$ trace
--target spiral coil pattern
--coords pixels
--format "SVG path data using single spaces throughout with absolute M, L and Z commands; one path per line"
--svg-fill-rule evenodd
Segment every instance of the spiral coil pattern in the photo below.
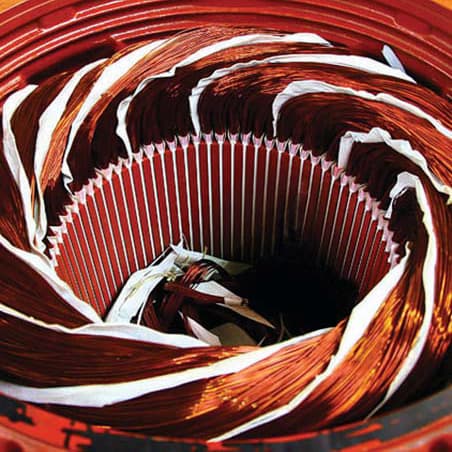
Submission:
M 2 201 L 14 211 L 14 228 L 7 217 L 1 224 L 2 273 L 2 392 L 28 401 L 49 404 L 52 410 L 89 422 L 157 434 L 214 439 L 297 433 L 359 419 L 378 410 L 390 397 L 406 398 L 430 379 L 450 345 L 450 276 L 447 270 L 450 248 L 450 121 L 447 102 L 398 70 L 308 34 L 284 35 L 253 29 L 227 27 L 194 30 L 159 41 L 129 45 L 111 57 L 24 87 L 9 97 L 3 107 L 3 156 L 17 189 Z M 201 252 L 205 245 L 221 257 L 248 259 L 274 251 L 287 228 L 316 248 L 319 262 L 328 262 L 359 282 L 361 300 L 349 317 L 333 328 L 308 334 L 270 347 L 204 347 L 194 341 L 177 348 L 170 337 L 154 335 L 140 327 L 103 323 L 101 318 L 126 278 L 184 235 Z M 154 207 L 144 202 L 152 191 Z M 102 200 L 103 212 L 93 215 Z

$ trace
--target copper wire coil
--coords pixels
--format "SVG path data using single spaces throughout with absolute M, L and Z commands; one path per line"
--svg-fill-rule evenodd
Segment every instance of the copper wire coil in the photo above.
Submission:
M 191 383 L 178 389 L 168 390 L 159 395 L 149 395 L 101 409 L 61 407 L 53 406 L 54 410 L 96 423 L 107 423 L 122 428 L 178 436 L 183 427 L 185 436 L 202 437 L 213 437 L 237 426 L 239 416 L 241 424 L 289 401 L 318 374 L 325 370 L 325 365 L 333 353 L 344 330 L 344 324 L 340 323 L 335 329 L 319 338 L 315 338 L 301 343 L 265 360 L 260 364 L 240 373 L 219 377 L 206 383 Z M 285 416 L 269 425 L 251 431 L 252 436 L 266 434 L 272 431 L 290 433 L 333 425 L 365 416 L 381 399 L 387 390 L 392 378 L 397 374 L 400 364 L 407 355 L 420 327 L 424 313 L 422 290 L 422 274 L 420 262 L 425 258 L 427 243 L 426 233 L 420 225 L 421 214 L 414 209 L 413 217 L 418 223 L 418 227 L 413 231 L 410 225 L 404 224 L 404 219 L 400 218 L 391 226 L 399 238 L 398 242 L 403 244 L 408 240 L 415 243 L 407 270 L 394 291 L 379 311 L 362 340 L 357 343 L 350 355 L 330 379 L 326 380 L 320 387 L 318 394 L 307 399 L 300 410 L 300 414 L 309 418 L 309 422 L 300 424 L 297 412 L 292 413 L 291 417 Z M 86 259 L 93 249 L 89 244 L 91 238 L 87 239 L 85 245 L 79 240 L 85 230 L 82 226 L 82 221 L 86 223 L 94 218 L 90 213 L 91 204 L 88 200 L 84 211 L 84 201 L 79 212 L 80 217 L 75 217 L 74 223 L 69 222 L 68 236 L 79 248 L 79 252 L 72 250 L 72 255 L 61 253 L 62 266 L 59 262 L 60 275 L 69 282 L 74 289 L 79 288 L 80 298 L 90 301 L 102 315 L 106 311 L 109 296 L 125 281 L 113 272 L 108 276 L 104 275 L 105 285 L 98 280 L 93 284 L 94 276 L 102 266 L 102 256 L 98 253 Z M 381 176 L 371 180 L 365 163 L 354 162 L 353 157 L 350 164 L 354 171 L 350 173 L 360 182 L 368 184 L 368 190 L 382 202 L 382 206 L 387 207 L 390 186 L 394 183 L 395 171 L 409 170 L 417 174 L 425 185 L 429 203 L 432 209 L 435 231 L 445 231 L 438 235 L 438 250 L 446 250 L 448 245 L 447 234 L 448 227 L 441 228 L 441 224 L 450 224 L 450 211 L 445 207 L 442 195 L 438 194 L 424 174 L 411 163 L 400 157 L 395 157 L 386 149 L 376 149 L 369 145 L 362 145 L 362 153 L 378 152 L 386 158 L 384 168 L 379 169 Z M 410 139 L 421 145 L 431 170 L 447 183 L 450 177 L 450 170 L 447 160 L 447 140 L 435 131 L 432 126 L 405 113 L 396 116 L 392 115 L 394 109 L 373 103 L 372 117 L 376 109 L 382 118 L 386 115 L 384 124 L 389 126 L 395 123 L 392 135 L 400 131 L 405 132 Z M 427 344 L 418 366 L 427 361 L 432 374 L 446 351 L 451 338 L 445 327 L 450 318 L 450 282 L 447 272 L 447 255 L 442 251 L 438 257 L 435 310 Z M 13 365 L 12 356 L 5 355 L 4 371 L 8 377 L 29 385 L 36 384 L 66 385 L 70 382 L 80 382 L 81 375 L 88 371 L 86 382 L 93 382 L 93 367 L 102 363 L 98 368 L 100 381 L 111 382 L 110 372 L 104 366 L 105 359 L 97 355 L 93 357 L 93 364 L 84 363 L 80 374 L 75 373 L 68 378 L 61 379 L 63 372 L 54 367 L 55 374 L 48 380 L 46 374 L 51 364 L 44 366 L 34 374 L 30 374 L 31 368 L 35 368 L 16 347 L 14 354 L 21 358 Z M 212 250 L 231 249 L 224 254 L 230 257 L 248 258 L 257 252 L 244 250 L 233 238 L 242 235 L 242 243 L 248 243 L 249 236 L 244 233 L 243 227 L 236 230 L 232 226 L 225 247 L 218 229 L 214 227 L 206 213 L 198 225 L 203 231 L 196 237 L 189 234 L 189 228 L 182 226 L 182 232 L 190 238 L 195 248 L 202 249 L 205 242 Z M 184 159 L 182 149 L 179 145 L 175 151 L 153 154 L 151 158 L 143 158 L 140 164 L 129 170 L 127 165 L 118 167 L 131 187 L 137 183 L 139 165 L 158 164 L 154 170 L 161 173 L 159 181 L 164 180 L 169 181 L 172 177 L 176 180 L 174 171 L 175 157 L 179 153 L 179 163 Z M 163 189 L 166 184 L 158 183 L 159 199 L 164 198 L 166 202 L 155 203 L 162 216 L 167 215 L 167 221 L 165 227 L 156 228 L 148 227 L 149 230 L 157 231 L 162 238 L 159 249 L 160 253 L 169 244 L 171 236 L 177 236 L 181 231 L 175 213 L 174 198 L 169 197 Z M 57 218 L 66 200 L 61 189 L 61 175 L 55 189 L 49 181 L 57 181 L 55 170 L 62 157 L 60 146 L 54 146 L 55 153 L 50 153 L 46 164 L 54 172 L 45 183 L 41 178 L 42 187 L 47 189 L 49 218 Z M 130 270 L 137 269 L 150 262 L 158 253 L 152 255 L 150 249 L 143 249 L 143 254 L 137 256 L 138 243 L 134 243 L 132 227 L 123 223 L 117 223 L 118 231 L 128 232 L 131 244 L 123 239 L 123 259 L 118 258 L 118 270 L 122 264 L 122 271 L 131 266 Z M 264 153 L 255 151 L 255 155 L 259 155 L 257 163 L 262 179 L 267 182 L 269 175 L 265 176 L 266 161 L 273 181 L 279 178 L 281 190 L 284 194 L 283 179 L 277 171 L 288 171 L 289 153 L 280 154 L 274 149 L 266 158 Z M 229 356 L 248 352 L 247 348 L 241 348 L 222 351 L 211 350 L 194 353 L 192 357 L 186 354 L 171 358 L 178 364 L 181 360 L 191 366 L 214 362 Z M 313 203 L 310 198 L 303 201 L 313 206 L 313 215 L 305 218 L 317 219 L 321 207 L 327 209 L 320 228 L 317 223 L 308 224 L 308 229 L 316 239 L 321 241 L 322 230 L 326 220 L 334 211 L 328 211 L 324 190 L 319 190 L 319 202 Z M 388 266 L 384 259 L 385 246 L 376 246 L 379 252 L 375 258 L 380 263 L 379 270 L 373 275 L 374 281 L 364 281 L 366 274 L 361 274 L 361 296 L 387 272 Z M 262 218 L 268 215 L 268 221 L 264 219 L 262 223 L 264 229 L 274 229 L 278 221 L 276 213 L 283 211 L 283 204 L 270 192 L 269 212 L 259 212 Z M 73 187 L 82 187 L 93 174 L 93 168 L 84 160 L 78 164 L 76 159 L 72 159 L 73 172 L 76 176 Z M 315 126 L 310 132 L 308 144 L 313 151 L 313 157 L 309 157 L 310 162 L 317 155 L 327 151 L 330 158 L 336 158 L 337 143 L 330 144 L 326 139 L 327 148 L 315 141 L 316 133 Z M 373 227 L 370 221 L 364 222 L 365 213 L 373 212 L 362 209 L 359 214 L 363 217 L 361 229 L 367 230 L 367 236 L 360 240 L 362 244 L 369 247 L 363 254 L 370 260 L 376 251 L 371 247 L 371 243 L 375 244 L 371 236 L 376 232 L 376 222 Z M 21 301 L 7 300 L 9 304 L 29 314 L 48 321 L 49 314 L 37 311 L 34 306 L 22 306 Z M 326 95 L 319 96 L 311 96 L 310 103 L 315 106 L 317 100 L 339 104 L 341 99 L 334 95 Z M 71 110 L 61 123 L 61 141 L 69 132 L 63 125 L 70 125 L 77 108 Z M 213 198 L 208 192 L 201 193 L 202 210 L 198 205 L 198 212 L 209 210 Z M 111 193 L 113 200 L 121 192 L 123 207 L 134 209 L 133 203 L 127 202 L 117 182 Z M 99 117 L 97 112 L 84 127 L 90 135 L 85 136 L 81 135 L 81 140 L 86 140 L 86 136 L 93 138 L 93 129 Z M 205 158 L 198 164 L 205 168 L 213 164 L 209 159 L 215 160 L 216 149 L 214 144 L 210 155 L 204 152 Z M 83 320 L 79 319 L 73 323 L 63 312 L 66 308 L 62 307 L 59 315 L 61 323 L 67 325 L 82 324 Z M 354 255 L 350 256 L 347 249 L 343 263 L 348 257 L 358 268 L 348 270 L 348 276 L 355 271 L 357 275 L 362 269 Z M 240 166 L 243 155 L 238 152 L 235 156 L 238 173 L 243 170 L 247 173 L 248 160 Z M 222 175 L 219 171 L 214 177 L 231 180 L 232 157 L 229 155 L 229 167 Z M 317 176 L 313 171 L 311 179 L 301 179 L 303 184 L 309 185 L 309 180 L 318 185 L 323 173 L 318 171 Z M 273 239 L 264 235 L 260 238 L 260 245 L 257 250 L 263 252 Z M 156 420 L 146 409 L 150 402 L 160 407 Z M 208 174 L 204 171 L 200 188 L 214 186 Z M 152 372 L 147 363 L 144 369 L 137 366 L 137 372 L 147 377 Z M 160 350 L 159 360 L 171 362 L 167 350 Z M 137 134 L 134 139 L 141 145 L 150 146 L 146 138 Z M 212 410 L 220 410 L 221 426 L 211 416 Z M 306 158 L 306 154 L 298 154 L 295 159 L 300 174 L 301 161 Z M 217 133 L 224 133 L 228 127 L 221 124 L 221 120 L 216 119 L 213 124 L 220 123 Z M 64 348 L 73 344 L 59 344 L 63 349 L 50 353 L 49 357 L 65 352 Z M 174 419 L 174 403 L 176 399 L 181 419 Z M 11 328 L 12 319 L 4 315 L 4 328 Z M 249 211 L 245 208 L 253 201 L 249 199 L 243 203 L 239 212 Z M 250 390 L 247 383 L 250 379 L 261 382 Z M 308 370 L 294 379 L 294 374 L 300 367 Z M 274 386 L 268 384 L 268 377 L 278 375 Z M 425 107 L 425 98 L 421 97 L 416 99 L 410 99 Z M 31 344 L 34 340 L 24 331 L 25 343 Z M 110 161 L 122 155 L 120 150 L 112 153 Z M 319 255 L 328 254 L 327 241 L 324 245 L 326 249 L 320 249 Z M 245 134 L 254 130 L 237 129 L 230 133 L 238 132 Z M 61 308 L 53 304 L 51 317 Z M 240 201 L 240 192 L 234 191 L 230 198 L 232 204 L 237 192 Z M 158 236 L 153 236 L 146 245 L 157 242 Z M 27 158 L 26 146 L 21 148 L 25 162 Z M 222 217 L 218 212 L 214 215 L 217 225 Z M 92 231 L 102 235 L 100 223 L 98 229 L 93 227 Z M 152 351 L 147 350 L 142 352 L 142 360 Z M 296 185 L 288 184 L 289 190 L 294 190 L 296 195 Z M 124 372 L 132 362 L 124 362 Z M 217 106 L 213 101 L 206 101 L 206 105 Z M 311 168 L 321 168 L 318 160 L 315 166 L 311 164 Z M 333 190 L 338 191 L 339 184 L 332 184 Z M 91 288 L 86 286 L 86 280 L 91 280 Z M 135 349 L 137 345 L 133 342 L 127 345 Z M 354 227 L 349 231 L 352 235 L 357 233 Z M 286 389 L 281 391 L 284 382 L 288 382 Z M 268 204 L 262 199 L 262 210 Z M 198 36 L 196 31 L 193 38 L 188 37 L 189 42 Z M 209 234 L 204 236 L 204 230 L 210 228 Z M 379 237 L 376 241 L 377 245 L 382 241 L 383 237 Z M 103 189 L 95 190 L 94 198 Z M 146 413 L 146 422 L 142 422 L 143 413 Z M 100 341 L 95 346 L 98 351 L 101 347 Z M 236 181 L 241 185 L 246 177 Z M 229 212 L 229 219 L 234 221 L 234 216 Z M 83 147 L 88 154 L 94 151 Z M 74 264 L 84 260 L 83 266 Z M 331 235 L 327 238 L 334 237 L 334 231 L 329 231 Z M 279 154 L 284 163 L 278 163 Z M 36 355 L 39 361 L 47 359 Z M 237 398 L 235 394 L 243 394 L 247 395 Z M 356 103 L 366 106 L 366 101 Z M 300 135 L 305 143 L 306 135 Z M 265 182 L 260 189 L 266 190 Z M 56 343 L 49 342 L 49 346 L 55 346 Z M 223 229 L 230 223 L 225 221 Z M 79 337 L 81 345 L 85 339 Z M 428 375 L 422 375 L 422 379 L 427 379 Z M 301 209 L 302 214 L 310 211 Z M 184 35 L 178 39 L 184 42 Z M 114 185 L 113 179 L 119 180 L 114 178 L 108 182 Z M 209 127 L 202 132 L 210 132 Z M 205 151 L 205 143 L 200 148 Z M 115 340 L 119 346 L 122 341 Z M 210 112 L 211 119 L 216 117 Z M 297 212 L 297 206 L 291 210 Z M 146 226 L 150 226 L 148 217 Z M 372 168 L 373 174 L 378 170 Z M 203 221 L 205 228 L 200 227 Z M 111 354 L 111 343 L 108 348 Z M 433 106 L 430 111 L 437 110 Z M 145 259 L 147 251 L 149 259 Z M 128 177 L 127 171 L 132 171 Z M 93 181 L 88 183 L 93 187 Z M 189 198 L 186 192 L 184 198 Z M 102 305 L 98 299 L 103 299 Z M 20 322 L 15 328 L 20 328 Z M 360 381 L 358 387 L 355 381 Z M 197 165 L 196 160 L 191 164 Z M 181 190 L 180 186 L 174 190 Z M 70 313 L 76 317 L 77 313 Z M 227 29 L 226 34 L 232 31 Z M 276 400 L 275 393 L 279 394 Z M 328 178 L 333 179 L 329 173 Z M 356 208 L 358 203 L 354 200 Z M 110 208 L 114 205 L 110 202 Z M 349 214 L 353 213 L 353 207 Z

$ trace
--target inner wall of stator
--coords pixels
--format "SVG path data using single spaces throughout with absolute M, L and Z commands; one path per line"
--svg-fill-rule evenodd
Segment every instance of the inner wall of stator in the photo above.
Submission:
M 341 306 L 341 288 L 346 280 L 354 293 L 354 302 L 347 301 L 348 312 L 381 279 L 397 259 L 387 222 L 378 207 L 378 202 L 333 162 L 289 141 L 283 143 L 252 136 L 228 135 L 223 136 L 179 137 L 173 142 L 147 145 L 131 160 L 122 160 L 100 171 L 76 196 L 77 201 L 68 206 L 52 254 L 57 274 L 71 286 L 77 296 L 87 301 L 104 317 L 125 282 L 132 273 L 149 265 L 162 254 L 169 245 L 183 241 L 186 247 L 231 260 L 245 261 L 254 264 L 266 259 L 280 264 L 274 273 L 267 271 L 265 285 L 278 299 L 290 299 L 290 303 L 322 303 L 326 288 L 338 298 L 336 304 L 324 308 L 342 310 L 342 317 L 347 314 Z

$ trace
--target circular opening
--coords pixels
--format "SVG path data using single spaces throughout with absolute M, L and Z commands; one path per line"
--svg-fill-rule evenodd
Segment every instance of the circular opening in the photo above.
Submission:
M 89 302 L 101 316 L 105 316 L 112 302 L 131 273 L 147 266 L 160 256 L 169 245 L 184 240 L 190 249 L 207 252 L 218 257 L 258 264 L 270 260 L 274 265 L 266 265 L 255 287 L 261 296 L 279 296 L 278 302 L 287 310 L 291 303 L 315 305 L 316 309 L 304 310 L 306 321 L 301 331 L 333 325 L 346 316 L 356 302 L 367 294 L 397 260 L 396 247 L 378 202 L 369 195 L 364 185 L 358 185 L 352 177 L 342 172 L 335 163 L 291 143 L 238 135 L 226 134 L 221 136 L 181 137 L 171 143 L 145 146 L 131 161 L 123 160 L 100 171 L 75 196 L 74 202 L 67 207 L 60 226 L 53 228 L 50 250 L 57 273 L 69 284 L 80 298 Z

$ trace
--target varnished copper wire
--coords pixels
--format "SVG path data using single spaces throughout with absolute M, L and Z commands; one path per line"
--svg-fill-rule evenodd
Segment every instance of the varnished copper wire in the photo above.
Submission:
M 169 80 L 157 80 L 153 83 L 148 85 L 139 96 L 132 100 L 128 114 L 128 129 L 131 139 L 133 148 L 137 150 L 142 143 L 160 142 L 164 140 L 173 140 L 175 135 L 185 135 L 193 132 L 187 99 L 198 80 L 208 76 L 216 70 L 253 59 L 259 60 L 280 54 L 328 53 L 339 54 L 347 53 L 347 49 L 339 48 L 329 48 L 324 46 L 301 43 L 286 44 L 276 43 L 266 43 L 229 48 L 215 53 L 197 62 L 177 70 L 175 76 Z
M 212 269 L 222 268 L 213 262 L 204 260 L 200 260 L 190 265 L 183 276 L 181 277 L 179 282 L 166 282 L 165 289 L 168 293 L 163 299 L 159 311 L 160 320 L 159 323 L 163 325 L 164 330 L 167 330 L 173 322 L 177 314 L 182 307 L 183 303 L 189 299 L 194 303 L 207 304 L 224 303 L 224 298 L 207 294 L 203 294 L 192 289 L 191 286 L 204 280 Z
M 3 376 L 16 379 L 25 385 L 36 386 L 58 386 L 126 381 L 164 374 L 213 363 L 219 360 L 248 350 L 250 348 L 230 347 L 221 351 L 216 348 L 208 348 L 200 355 L 198 348 L 188 349 L 182 356 L 178 348 L 108 337 L 98 337 L 85 334 L 64 335 L 64 341 L 60 332 L 46 330 L 41 327 L 25 323 L 6 314 L 1 314 L 1 326 L 2 342 L 4 349 L 1 359 Z M 16 376 L 17 370 L 25 360 L 28 371 Z M 43 334 L 49 343 L 49 347 L 37 346 Z M 114 370 L 120 362 L 124 362 L 121 369 Z M 70 368 L 71 372 L 66 371 Z
M 270 367 L 267 359 L 239 373 L 215 378 L 205 382 L 192 383 L 163 393 L 152 399 L 157 411 L 153 420 L 149 415 L 144 420 L 142 408 L 148 399 L 147 395 L 139 399 L 100 410 L 90 410 L 82 409 L 83 416 L 88 415 L 94 422 L 98 422 L 101 411 L 106 410 L 112 418 L 120 422 L 127 422 L 127 426 L 119 424 L 117 426 L 123 428 L 131 428 L 136 420 L 147 433 L 161 432 L 162 434 L 175 435 L 182 426 L 189 436 L 203 437 L 206 427 L 211 434 L 221 433 L 223 429 L 236 425 L 245 419 L 250 419 L 269 408 L 280 406 L 289 400 L 293 394 L 313 379 L 325 366 L 324 361 L 314 356 L 327 358 L 334 350 L 336 342 L 342 331 L 343 325 L 324 336 L 322 340 L 312 339 L 295 346 L 289 347 L 273 357 Z M 134 413 L 134 419 L 120 419 L 119 412 L 124 407 Z M 60 412 L 77 416 L 78 409 L 66 408 L 56 408 Z M 180 401 L 176 417 L 171 402 L 174 396 Z M 222 425 L 215 419 L 219 408 L 221 411 Z M 304 369 L 303 373 L 294 378 L 295 374 L 300 367 Z M 195 392 L 202 395 L 197 398 L 192 396 Z M 274 398 L 275 390 L 281 397 Z
M 27 237 L 26 226 L 24 215 L 24 211 L 22 207 L 20 193 L 16 184 L 8 168 L 5 156 L 2 151 L 0 154 L 0 190 L 5 201 L 0 203 L 0 233 L 10 241 L 13 245 L 26 250 L 30 250 L 30 244 Z M 3 133 L 0 133 L 0 139 L 3 139 Z
M 200 119 L 204 131 L 210 131 L 213 127 L 209 121 L 221 124 L 221 119 L 237 115 L 237 128 L 234 132 L 253 132 L 259 136 L 259 130 L 271 136 L 273 132 L 271 125 L 271 104 L 275 95 L 293 80 L 321 80 L 334 85 L 348 87 L 358 90 L 368 90 L 373 93 L 388 93 L 430 112 L 434 117 L 442 120 L 443 124 L 451 124 L 444 101 L 434 95 L 436 106 L 432 106 L 431 98 L 426 97 L 425 88 L 406 82 L 398 81 L 381 76 L 364 76 L 360 71 L 325 65 L 322 71 L 321 65 L 295 64 L 289 65 L 274 64 L 240 70 L 211 84 L 204 92 L 200 101 Z M 432 170 L 447 183 L 451 182 L 450 170 L 452 163 L 450 153 L 439 151 L 448 148 L 449 140 L 437 132 L 433 125 L 424 120 L 400 109 L 381 102 L 369 101 L 344 94 L 317 93 L 301 96 L 288 101 L 280 113 L 281 129 L 278 136 L 282 141 L 289 137 L 295 142 L 304 143 L 305 147 L 319 153 L 326 152 L 334 139 L 341 136 L 348 130 L 367 131 L 371 128 L 379 126 L 390 131 L 394 138 L 406 139 L 421 149 Z M 241 113 L 252 107 L 254 123 L 247 123 L 246 118 L 240 118 Z M 235 95 L 238 90 L 245 94 L 239 98 Z M 321 128 L 317 127 L 318 121 L 325 125 Z M 317 143 L 313 141 L 317 130 Z M 234 124 L 229 124 L 229 129 L 234 128 Z M 331 158 L 337 157 L 331 152 Z M 406 126 L 413 123 L 413 127 Z M 330 136 L 335 132 L 337 136 Z
M 52 410 L 90 422 L 156 434 L 209 438 L 225 432 L 290 401 L 326 367 L 342 336 L 346 322 L 341 322 L 331 331 L 289 347 L 237 373 L 198 381 L 101 408 L 53 406 Z M 246 433 L 242 437 L 278 435 L 327 427 L 363 417 L 381 400 L 416 339 L 424 313 L 424 295 L 422 283 L 422 264 L 426 255 L 427 237 L 418 211 L 413 213 L 417 225 L 395 224 L 401 240 L 409 240 L 412 254 L 403 277 L 344 361 L 303 403 L 288 415 Z M 120 339 L 56 333 L 3 314 L 0 320 L 2 348 L 0 363 L 2 378 L 31 386 L 56 386 L 127 381 L 210 364 L 222 359 L 249 351 L 250 347 L 214 347 L 184 350 Z M 218 80 L 208 88 L 201 99 L 200 112 L 203 131 L 270 133 L 269 101 L 291 80 L 316 79 L 373 92 L 388 92 L 417 105 L 450 126 L 446 102 L 421 86 L 347 69 L 322 65 L 285 64 L 244 70 Z M 449 141 L 425 121 L 388 105 L 334 94 L 310 94 L 290 101 L 281 112 L 281 138 L 304 141 L 318 154 L 328 151 L 335 157 L 337 138 L 347 130 L 367 130 L 376 124 L 391 131 L 393 138 L 406 138 L 424 154 L 433 172 L 447 183 L 451 180 Z M 427 382 L 438 366 L 451 343 L 451 285 L 449 268 L 452 240 L 450 236 L 451 212 L 425 175 L 405 159 L 384 146 L 360 145 L 360 153 L 372 157 L 372 167 L 352 156 L 349 170 L 388 206 L 388 193 L 397 171 L 407 169 L 420 177 L 424 185 L 432 212 L 437 240 L 438 260 L 436 268 L 435 307 L 426 347 L 415 370 L 395 396 L 403 399 Z M 151 73 L 166 70 L 198 48 L 236 34 L 234 29 L 209 30 L 181 35 L 147 58 L 120 80 L 93 110 L 79 132 L 68 160 L 75 176 L 74 187 L 80 187 L 93 173 L 95 161 L 105 164 L 121 155 L 122 149 L 107 150 L 108 157 L 93 154 L 88 148 L 96 132 L 97 121 L 125 93 L 130 92 L 134 80 Z M 2 272 L 0 297 L 3 303 L 38 319 L 73 327 L 87 323 L 86 319 L 62 300 L 43 279 L 1 247 L 0 258 Z M 50 152 L 45 162 L 40 183 L 45 193 L 50 218 L 55 220 L 63 204 L 60 165 L 70 126 L 89 88 L 109 61 L 85 76 L 73 96 L 52 140 Z M 23 226 L 14 230 L 8 211 L 19 225 L 23 224 L 21 204 L 10 178 L 6 177 L 9 185 L 4 187 L 7 198 L 0 203 L 0 231 L 13 243 L 27 250 Z M 143 129 L 156 110 L 149 108 L 139 110 L 139 98 L 129 127 L 134 148 L 148 143 Z M 241 59 L 241 51 L 231 50 L 222 55 L 229 65 Z M 24 161 L 31 151 L 25 136 L 20 151 Z M 168 139 L 168 126 L 163 126 L 159 138 Z M 168 93 L 179 92 L 168 80 Z M 202 60 L 192 68 L 203 72 Z M 210 62 L 211 68 L 220 62 L 213 57 Z M 180 129 L 185 134 L 191 130 L 186 125 Z M 15 133 L 22 132 L 15 123 Z M 250 47 L 247 59 L 254 54 Z M 268 55 L 262 50 L 255 55 Z

